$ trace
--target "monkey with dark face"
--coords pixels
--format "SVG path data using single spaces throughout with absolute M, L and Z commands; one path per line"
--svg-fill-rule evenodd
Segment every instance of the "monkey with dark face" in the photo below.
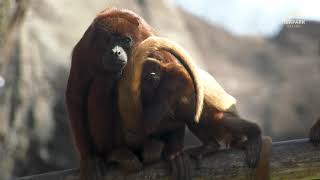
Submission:
M 261 135 L 260 128 L 254 123 L 242 119 L 232 107 L 226 112 L 219 110 L 215 106 L 210 100 L 205 91 L 204 104 L 202 114 L 198 124 L 192 118 L 194 111 L 192 107 L 194 107 L 194 92 L 192 82 L 188 74 L 183 67 L 175 65 L 162 63 L 160 61 L 148 59 L 144 64 L 141 80 L 141 95 L 143 103 L 145 128 L 148 129 L 153 137 L 166 137 L 173 133 L 183 133 L 185 123 L 192 133 L 202 141 L 203 147 L 196 150 L 202 150 L 191 154 L 199 158 L 210 153 L 218 151 L 223 146 L 226 148 L 232 147 L 245 149 L 247 154 L 247 162 L 250 167 L 255 167 L 259 157 L 261 142 Z M 180 139 L 174 138 L 170 145 L 170 149 L 183 148 L 183 135 Z M 199 73 L 208 77 L 204 79 L 206 83 L 213 83 L 209 79 L 212 77 L 204 71 Z
M 123 139 L 117 107 L 117 94 L 115 90 L 117 86 L 117 82 L 121 77 L 122 72 L 131 54 L 132 49 L 140 42 L 149 36 L 153 33 L 150 26 L 144 22 L 142 18 L 130 11 L 124 10 L 119 10 L 114 8 L 110 8 L 99 13 L 75 47 L 72 54 L 72 58 L 71 67 L 66 92 L 66 104 L 75 144 L 80 156 L 80 165 L 81 179 L 101 179 L 106 159 L 113 161 L 123 161 L 126 166 L 131 164 L 126 162 L 134 162 L 130 168 L 141 169 L 141 164 L 132 152 L 126 148 L 126 144 Z
M 243 148 L 247 151 L 247 162 L 250 167 L 255 167 L 258 161 L 261 147 L 261 132 L 259 127 L 254 123 L 242 119 L 238 115 L 234 108 L 235 100 L 232 96 L 228 95 L 216 81 L 205 71 L 193 69 L 193 73 L 188 73 L 188 69 L 180 64 L 172 62 L 165 63 L 153 60 L 152 62 L 147 56 L 150 52 L 158 50 L 167 50 L 175 55 L 180 54 L 174 51 L 175 45 L 168 41 L 161 40 L 161 38 L 151 37 L 144 41 L 148 41 L 147 45 L 143 46 L 143 41 L 136 50 L 141 54 L 135 57 L 136 67 L 132 79 L 132 90 L 130 96 L 135 97 L 134 102 L 129 102 L 141 108 L 137 110 L 141 115 L 143 120 L 142 124 L 145 132 L 149 136 L 160 139 L 165 139 L 167 153 L 169 150 L 169 157 L 175 158 L 183 150 L 183 143 L 184 123 L 202 141 L 204 146 L 201 151 L 195 153 L 198 157 L 210 152 L 219 150 L 221 144 L 227 146 Z M 203 98 L 199 98 L 199 94 L 204 94 L 203 104 L 198 102 Z M 205 83 L 203 88 L 196 87 L 200 83 Z M 140 64 L 136 62 L 140 60 Z
M 162 57 L 169 67 L 175 69 L 183 68 L 187 71 L 184 73 L 189 73 L 192 80 L 190 81 L 195 90 L 191 91 L 196 95 L 194 99 L 194 118 L 198 119 L 202 111 L 203 93 L 201 84 L 198 83 L 200 77 L 194 72 L 196 67 L 190 60 L 186 53 L 181 53 L 183 50 L 177 46 L 166 44 L 164 39 L 156 37 L 150 37 L 141 43 L 135 50 L 132 56 L 132 61 L 126 66 L 123 77 L 119 82 L 119 107 L 123 128 L 132 133 L 142 132 L 144 140 L 143 156 L 143 160 L 150 159 L 148 151 L 153 149 L 157 149 L 156 154 L 161 154 L 161 149 L 164 158 L 170 161 L 176 177 L 176 179 L 190 179 L 188 167 L 188 163 L 185 163 L 183 152 L 183 144 L 185 123 L 170 120 L 172 116 L 166 112 L 172 107 L 171 104 L 167 104 L 157 103 L 162 101 L 167 102 L 167 98 L 174 98 L 179 95 L 176 93 L 168 93 L 177 88 L 181 88 L 185 81 L 183 77 L 181 83 L 172 84 L 168 80 L 158 82 L 153 80 L 157 78 L 158 74 L 156 73 L 157 67 L 153 70 L 151 66 L 148 72 L 152 71 L 150 76 L 146 76 L 145 80 L 155 86 L 155 89 L 149 89 L 140 93 L 143 86 L 140 77 L 142 70 L 142 66 L 144 59 L 150 56 L 155 57 L 152 53 L 159 51 L 168 51 L 174 55 L 173 58 L 168 59 Z M 148 126 L 154 124 L 146 120 L 148 116 L 154 119 L 163 119 L 164 116 L 167 121 L 163 125 L 163 129 L 158 126 Z M 163 94 L 144 100 L 145 95 L 151 96 L 163 87 Z M 180 71 L 160 71 L 164 74 L 179 74 Z M 156 111 L 149 111 L 143 109 L 148 107 L 148 105 Z M 178 57 L 175 60 L 174 56 Z
M 310 132 L 309 137 L 311 142 L 315 145 L 319 145 L 320 143 L 320 117 L 315 124 L 314 124 L 310 130 Z
M 111 48 L 109 52 L 107 50 L 102 59 L 103 68 L 107 71 L 111 73 L 114 72 L 119 75 L 120 78 L 123 69 L 127 63 L 127 54 L 123 47 L 119 46 L 120 45 L 116 45 L 112 48 Z M 126 40 L 126 41 L 130 42 L 132 40 Z M 128 45 L 130 44 L 128 43 L 126 44 Z M 125 40 L 127 38 L 126 36 Z M 124 44 L 125 46 L 125 43 L 123 43 Z

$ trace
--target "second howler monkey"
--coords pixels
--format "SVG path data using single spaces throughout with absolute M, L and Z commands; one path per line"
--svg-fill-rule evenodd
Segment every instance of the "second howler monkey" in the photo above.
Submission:
M 186 124 L 189 128 L 203 143 L 203 150 L 195 154 L 202 155 L 213 151 L 217 151 L 222 143 L 227 146 L 245 148 L 247 155 L 247 162 L 250 167 L 255 167 L 259 159 L 259 155 L 261 148 L 261 133 L 260 129 L 256 124 L 240 118 L 235 110 L 235 99 L 226 93 L 213 77 L 203 70 L 193 71 L 198 79 L 195 81 L 184 67 L 176 63 L 164 63 L 154 60 L 150 62 L 150 58 L 146 58 L 150 51 L 163 50 L 167 50 L 175 55 L 180 54 L 173 50 L 176 45 L 169 41 L 159 38 L 151 37 L 144 41 L 149 41 L 148 45 L 153 47 L 139 46 L 142 49 L 138 52 L 145 55 L 135 56 L 136 62 L 140 59 L 141 63 L 136 65 L 133 77 L 131 82 L 132 96 L 136 97 L 134 104 L 140 104 L 143 118 L 143 127 L 149 136 L 153 136 L 160 133 L 160 137 L 168 137 L 169 130 L 172 129 L 177 132 L 176 126 L 181 127 L 181 123 Z M 172 155 L 179 154 L 183 146 L 183 138 L 179 139 L 175 137 L 167 140 L 173 142 L 169 149 L 174 149 Z M 198 122 L 195 115 L 199 111 L 195 109 L 197 102 L 197 96 L 203 91 L 204 97 L 201 115 Z M 197 89 L 194 83 L 202 84 L 204 89 Z M 151 69 L 155 70 L 146 74 L 145 71 Z M 171 48 L 164 48 L 163 46 L 169 47 Z

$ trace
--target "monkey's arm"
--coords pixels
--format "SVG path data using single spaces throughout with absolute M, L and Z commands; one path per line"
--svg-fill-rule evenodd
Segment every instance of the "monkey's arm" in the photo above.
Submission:
M 179 99 L 187 93 L 186 87 L 190 86 L 191 81 L 185 70 L 182 66 L 172 63 L 160 65 L 160 61 L 154 60 L 152 61 L 146 61 L 143 70 L 144 70 L 141 83 L 141 92 L 143 99 L 143 117 L 145 125 L 147 131 L 152 130 L 152 126 L 153 127 L 159 125 L 160 121 L 166 118 L 174 116 L 175 108 L 177 106 Z M 166 127 L 167 129 L 171 129 L 170 127 Z M 176 124 L 174 123 L 168 123 L 171 124 Z M 149 126 L 151 129 L 148 129 Z
M 259 160 L 259 156 L 261 149 L 261 132 L 260 127 L 256 124 L 252 122 L 243 119 L 236 114 L 232 113 L 223 113 L 222 115 L 212 116 L 206 116 L 202 119 L 199 124 L 192 124 L 188 123 L 189 129 L 205 144 L 203 145 L 209 144 L 209 146 L 205 146 L 198 152 L 194 152 L 193 156 L 198 158 L 210 153 L 216 152 L 220 146 L 217 141 L 217 137 L 220 142 L 224 142 L 226 147 L 231 147 L 244 149 L 246 153 L 246 159 L 248 166 L 254 168 L 257 164 Z
M 166 157 L 169 161 L 172 169 L 172 173 L 175 179 L 180 180 L 191 180 L 190 168 L 190 164 L 188 155 L 183 152 L 184 148 L 185 124 L 179 128 L 175 129 L 174 131 L 170 133 L 168 141 L 166 145 L 165 151 L 165 155 Z
M 70 125 L 73 132 L 74 140 L 77 148 L 82 158 L 87 157 L 91 150 L 90 148 L 88 130 L 85 123 L 86 123 L 86 99 L 88 95 L 88 91 L 90 83 L 89 73 L 86 72 L 85 66 L 79 66 L 82 65 L 73 58 L 72 62 L 69 76 L 66 91 L 66 103 L 69 119 Z
M 259 155 L 261 151 L 262 140 L 261 131 L 260 127 L 255 123 L 245 120 L 236 115 L 232 114 L 231 116 L 226 115 L 226 118 L 224 118 L 224 126 L 228 128 L 232 132 L 233 136 L 237 137 L 234 141 L 232 146 L 238 147 L 242 147 L 245 150 L 246 154 L 246 160 L 249 167 L 253 168 L 257 166 L 259 162 Z M 241 135 L 245 135 L 247 139 L 245 142 L 241 142 Z
M 170 163 L 174 178 L 178 180 L 187 180 L 191 179 L 189 167 L 186 157 L 183 153 L 183 149 L 185 130 L 185 125 L 183 121 L 178 121 L 175 117 L 175 106 L 182 94 L 184 96 L 186 84 L 189 80 L 183 72 L 182 70 L 183 69 L 175 66 L 167 67 L 160 72 L 157 72 L 145 81 L 142 81 L 142 95 L 145 99 L 149 103 L 145 105 L 143 110 L 144 114 L 144 121 L 147 132 L 152 133 L 156 131 L 160 133 L 159 137 L 166 137 L 166 142 L 164 150 L 164 156 Z M 145 92 L 149 92 L 150 88 L 154 93 L 147 93 L 153 96 L 147 98 Z M 161 74 L 162 75 L 158 77 L 157 74 Z
M 158 87 L 155 94 L 152 98 L 152 101 L 145 106 L 144 105 L 143 112 L 143 117 L 145 125 L 147 131 L 151 131 L 159 125 L 160 121 L 164 119 L 166 116 L 170 116 L 173 111 L 173 105 L 176 100 L 176 96 L 174 90 L 175 88 L 173 83 L 170 87 L 170 85 L 165 84 L 161 82 Z

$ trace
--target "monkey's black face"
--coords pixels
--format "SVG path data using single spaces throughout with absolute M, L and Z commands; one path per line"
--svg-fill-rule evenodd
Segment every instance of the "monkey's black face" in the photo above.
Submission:
M 143 65 L 143 70 L 141 76 L 141 90 L 142 100 L 143 104 L 147 105 L 150 103 L 152 103 L 156 95 L 158 86 L 159 86 L 161 79 L 161 71 L 159 62 L 156 60 L 146 60 Z
M 109 72 L 122 72 L 122 71 L 127 63 L 128 57 L 127 58 L 127 53 L 123 47 L 116 45 L 112 48 L 108 49 L 102 57 L 102 64 L 104 69 Z
M 133 43 L 132 39 L 130 37 L 106 31 L 107 30 L 97 28 L 95 39 L 96 46 L 101 58 L 100 57 L 100 61 L 97 65 L 102 67 L 104 71 L 111 73 L 121 73 L 127 63 L 128 59 L 128 56 L 131 52 L 132 47 Z

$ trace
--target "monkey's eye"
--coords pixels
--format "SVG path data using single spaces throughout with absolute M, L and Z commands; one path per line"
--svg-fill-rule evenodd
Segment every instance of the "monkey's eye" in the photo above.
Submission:
M 150 72 L 152 73 L 149 73 L 145 75 L 144 76 L 143 78 L 144 82 L 148 84 L 148 86 L 153 87 L 151 88 L 156 88 L 158 85 L 160 81 L 160 74 L 159 74 L 155 72 Z
M 132 41 L 130 37 L 124 37 L 123 40 L 124 43 L 130 43 Z
M 123 38 L 122 38 L 121 42 L 124 44 L 131 46 L 132 40 L 130 37 L 126 36 Z

